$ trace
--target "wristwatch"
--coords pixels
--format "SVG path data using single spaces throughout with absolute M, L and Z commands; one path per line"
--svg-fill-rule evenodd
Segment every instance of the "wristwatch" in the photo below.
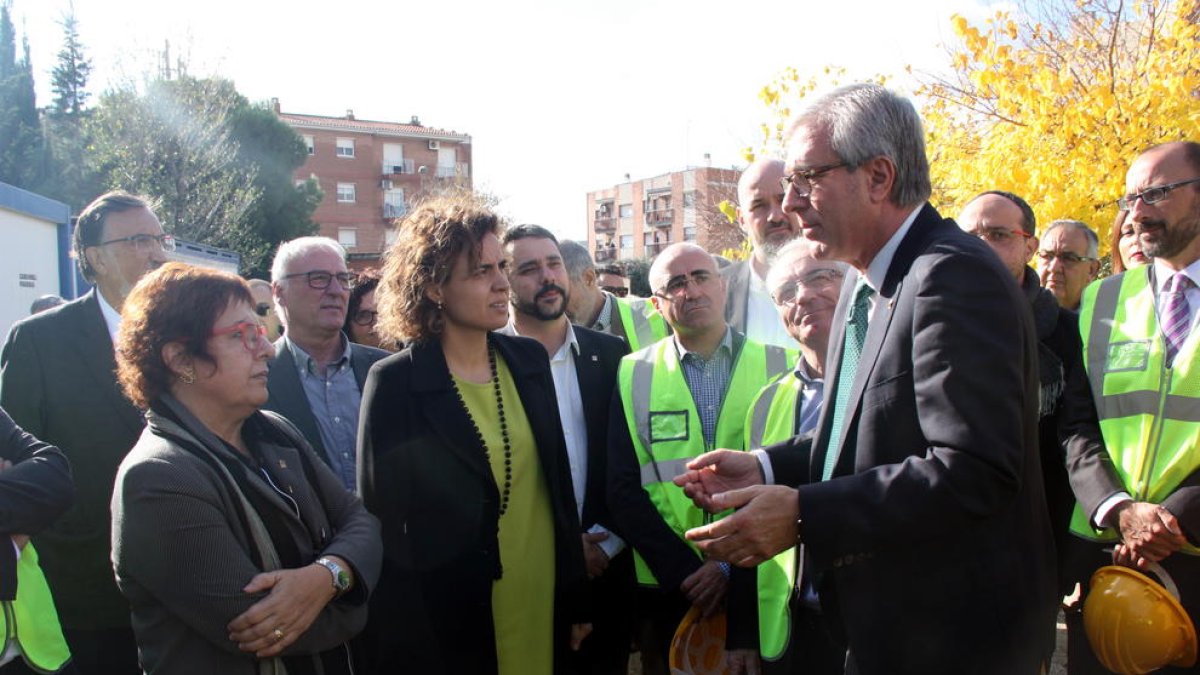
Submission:
M 349 590 L 352 583 L 351 573 L 329 557 L 321 557 L 314 562 L 326 568 L 332 574 L 332 584 L 336 592 L 339 596 Z

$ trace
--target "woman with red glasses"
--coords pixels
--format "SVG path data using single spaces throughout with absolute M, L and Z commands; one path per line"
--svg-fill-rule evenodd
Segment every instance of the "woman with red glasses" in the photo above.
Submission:
M 127 396 L 146 413 L 148 426 L 118 470 L 113 498 L 113 560 L 119 588 L 129 601 L 142 666 L 146 673 L 220 673 L 224 675 L 270 673 L 351 674 L 348 642 L 366 622 L 366 599 L 378 576 L 381 554 L 378 524 L 285 418 L 259 410 L 267 400 L 267 365 L 274 353 L 245 282 L 234 275 L 171 262 L 143 278 L 125 301 L 117 344 L 118 378 Z

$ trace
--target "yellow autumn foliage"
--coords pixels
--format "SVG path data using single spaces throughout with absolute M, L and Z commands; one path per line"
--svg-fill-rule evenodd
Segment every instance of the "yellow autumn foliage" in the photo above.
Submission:
M 1062 0 L 1043 4 L 1041 14 L 1016 17 L 1002 10 L 978 27 L 959 15 L 951 23 L 959 42 L 950 49 L 951 76 L 924 76 L 917 97 L 921 100 L 934 186 L 934 204 L 951 216 L 974 195 L 987 189 L 1003 189 L 1022 195 L 1034 208 L 1041 225 L 1063 217 L 1082 220 L 1098 231 L 1106 254 L 1107 232 L 1116 214 L 1115 200 L 1123 193 L 1125 172 L 1132 159 L 1148 146 L 1167 141 L 1200 138 L 1200 10 L 1196 0 L 1142 0 L 1132 3 L 1115 0 Z

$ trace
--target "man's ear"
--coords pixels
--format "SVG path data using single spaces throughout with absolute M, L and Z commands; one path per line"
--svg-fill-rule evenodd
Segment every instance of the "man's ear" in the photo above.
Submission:
M 580 277 L 581 283 L 586 288 L 595 288 L 597 284 L 597 280 L 598 276 L 596 271 L 594 268 L 584 269 Z
M 868 179 L 868 190 L 872 201 L 880 203 L 888 201 L 897 178 L 896 166 L 892 160 L 885 156 L 876 156 L 860 166 L 858 170 L 866 172 Z
M 91 269 L 95 271 L 95 276 L 99 277 L 103 275 L 107 268 L 107 261 L 100 246 L 92 246 L 84 248 L 83 253 Z
M 1092 280 L 1097 279 L 1100 268 L 1100 260 L 1094 260 L 1090 262 L 1090 279 Z
M 1026 265 L 1030 264 L 1040 245 L 1039 240 L 1035 237 L 1024 237 L 1025 245 L 1025 253 L 1024 262 Z

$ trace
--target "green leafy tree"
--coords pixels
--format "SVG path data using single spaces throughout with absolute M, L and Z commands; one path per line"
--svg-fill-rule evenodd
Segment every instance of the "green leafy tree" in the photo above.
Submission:
M 59 21 L 63 31 L 63 44 L 57 55 L 57 62 L 51 73 L 52 89 L 55 94 L 46 116 L 47 145 L 50 157 L 50 169 L 39 191 L 66 203 L 75 211 L 82 209 L 90 199 L 102 191 L 101 178 L 90 165 L 87 150 L 89 140 L 85 132 L 84 121 L 89 112 L 86 108 L 88 96 L 87 85 L 91 70 L 91 60 L 87 58 L 79 34 L 78 23 L 72 5 Z
M 16 58 L 16 36 L 11 17 L 11 0 L 0 3 L 0 181 L 28 189 L 36 189 L 45 169 L 46 160 L 42 132 L 37 109 L 28 39 L 23 40 L 23 60 Z

